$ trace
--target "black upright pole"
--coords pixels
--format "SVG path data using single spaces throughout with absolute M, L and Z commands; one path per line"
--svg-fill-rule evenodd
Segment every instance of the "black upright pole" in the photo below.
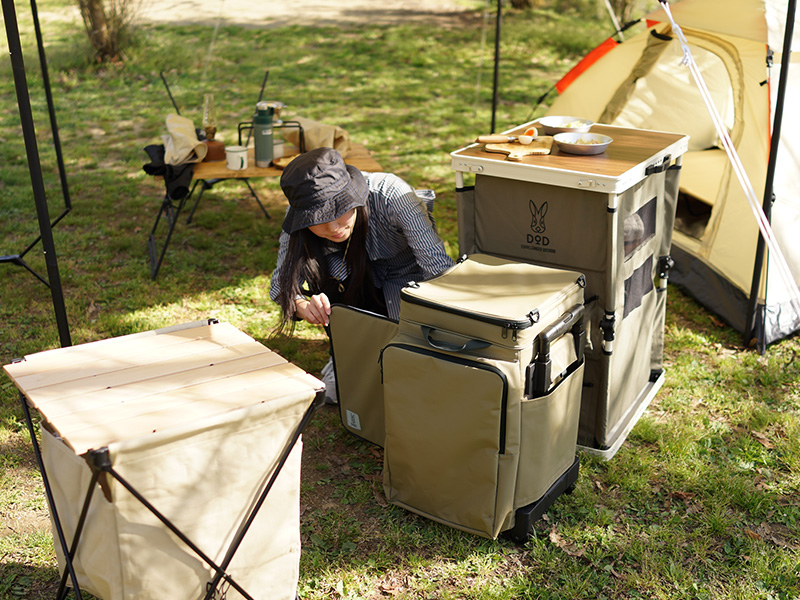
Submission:
M 788 4 L 782 53 L 780 77 L 778 87 L 766 179 L 762 205 L 767 221 L 771 219 L 771 211 L 774 200 L 773 186 L 782 124 L 782 118 L 788 81 L 788 73 L 792 51 L 792 43 L 796 6 L 796 0 L 789 0 Z M 764 237 L 759 235 L 755 260 L 743 340 L 746 347 L 753 338 L 756 322 L 756 308 L 763 270 L 766 251 Z M 759 329 L 760 335 L 757 341 L 757 349 L 762 355 L 766 349 L 766 341 L 763 323 L 766 315 L 761 313 L 762 325 Z
M 49 283 L 60 340 L 62 347 L 71 346 L 71 341 L 54 243 L 36 138 L 21 47 L 18 25 L 13 0 L 2 0 L 2 6 L 21 123 L 26 150 L 30 176 L 48 274 Z
M 53 141 L 56 155 L 57 163 L 66 210 L 56 221 L 60 220 L 72 207 L 64 164 L 59 131 L 56 118 L 55 107 L 50 83 L 49 74 L 38 14 L 38 9 L 35 0 L 30 0 L 33 20 L 37 43 L 40 66 L 42 74 L 43 85 L 46 97 Z
M 502 0 L 497 0 L 497 11 L 496 22 L 495 45 L 494 70 L 493 93 L 492 112 L 491 127 L 490 132 L 493 133 L 496 131 L 496 114 L 498 102 L 499 86 L 499 71 L 500 49 L 501 27 L 501 12 Z

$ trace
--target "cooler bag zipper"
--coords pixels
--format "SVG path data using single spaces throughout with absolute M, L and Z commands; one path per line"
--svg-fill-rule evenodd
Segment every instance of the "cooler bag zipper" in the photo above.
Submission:
M 503 335 L 504 339 L 508 330 L 512 330 L 512 338 L 516 340 L 516 332 L 530 327 L 539 322 L 540 318 L 540 308 L 535 308 L 526 314 L 526 319 L 510 319 L 499 316 L 482 313 L 472 310 L 466 310 L 418 297 L 401 289 L 401 300 L 413 304 L 438 311 L 480 321 L 486 323 L 498 326 L 503 329 Z M 575 282 L 578 287 L 585 288 L 585 276 L 580 275 Z M 408 287 L 414 289 L 420 288 L 420 284 L 416 282 L 409 282 Z
M 488 315 L 469 310 L 469 311 L 427 300 L 416 297 L 401 290 L 401 300 L 427 308 L 433 309 L 437 311 L 465 317 L 498 326 L 504 329 L 517 330 L 522 330 L 527 328 L 538 322 L 540 317 L 539 309 L 535 309 L 526 314 L 527 319 L 509 319 L 492 315 Z M 412 283 L 410 287 L 417 285 Z

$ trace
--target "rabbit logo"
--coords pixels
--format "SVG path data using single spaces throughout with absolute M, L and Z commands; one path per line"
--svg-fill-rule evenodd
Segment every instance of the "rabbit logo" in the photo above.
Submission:
M 545 216 L 548 209 L 548 205 L 547 201 L 543 202 L 539 208 L 534 201 L 530 199 L 529 206 L 531 217 L 531 223 L 530 228 L 535 235 L 528 234 L 527 239 L 528 243 L 532 243 L 541 246 L 548 246 L 550 241 L 548 237 L 543 235 L 546 231 Z
M 534 233 L 544 233 L 546 229 L 544 218 L 547 212 L 548 204 L 545 200 L 539 209 L 531 199 L 529 202 L 529 208 L 532 216 L 531 229 Z

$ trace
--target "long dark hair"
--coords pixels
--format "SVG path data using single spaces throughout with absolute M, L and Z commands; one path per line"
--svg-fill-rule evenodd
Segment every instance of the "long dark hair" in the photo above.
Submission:
M 298 296 L 307 296 L 327 292 L 331 277 L 327 270 L 327 264 L 324 250 L 331 242 L 317 236 L 306 228 L 290 234 L 288 246 L 279 275 L 278 283 L 280 291 L 276 299 L 282 310 L 281 320 L 276 333 L 292 332 L 295 324 L 296 300 Z M 365 299 L 365 294 L 372 293 L 373 285 L 362 285 L 371 275 L 366 246 L 368 228 L 369 210 L 366 205 L 356 208 L 356 218 L 345 259 L 349 274 L 344 291 L 337 301 L 354 306 L 362 305 Z M 301 288 L 301 281 L 305 282 L 305 289 Z M 345 244 L 341 244 L 343 252 Z

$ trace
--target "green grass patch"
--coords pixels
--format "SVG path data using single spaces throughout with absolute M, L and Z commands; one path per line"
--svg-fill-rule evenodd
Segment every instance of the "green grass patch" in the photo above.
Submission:
M 192 223 L 179 222 L 157 282 L 151 280 L 146 241 L 165 190 L 142 171 L 146 145 L 160 142 L 166 116 L 173 108 L 158 73 L 164 73 L 182 113 L 199 123 L 204 92 L 214 92 L 222 141 L 235 140 L 237 124 L 251 116 L 266 67 L 271 71 L 266 96 L 287 103 L 287 113 L 341 125 L 388 170 L 437 193 L 436 218 L 451 255 L 458 253 L 455 193 L 449 153 L 490 130 L 494 32 L 479 10 L 457 27 L 405 23 L 392 26 L 249 28 L 221 27 L 209 57 L 210 26 L 143 26 L 120 65 L 92 65 L 81 26 L 47 21 L 48 60 L 73 209 L 53 230 L 72 340 L 76 344 L 212 317 L 231 323 L 311 373 L 318 374 L 327 359 L 327 339 L 319 329 L 301 324 L 292 338 L 272 336 L 279 314 L 268 293 L 285 202 L 275 182 L 253 181 L 272 218 L 266 219 L 244 185 L 227 181 L 206 192 Z M 557 499 L 525 546 L 471 536 L 386 504 L 382 484 L 382 451 L 344 431 L 335 408 L 318 411 L 304 434 L 301 535 L 303 546 L 299 591 L 304 600 L 329 598 L 794 600 L 800 596 L 800 345 L 795 337 L 772 345 L 763 357 L 741 346 L 740 336 L 675 288 L 669 288 L 663 387 L 613 461 L 583 454 L 576 490 Z M 0 600 L 54 598 L 57 575 L 47 512 L 15 386 L 3 375 L 0 390 Z M 583 54 L 612 33 L 603 15 L 541 9 L 504 15 L 498 131 L 525 122 L 545 112 L 536 102 Z M 20 253 L 39 233 L 10 65 L 0 60 L 0 256 Z M 49 290 L 21 267 L 0 264 L 0 363 L 59 345 Z M 52 217 L 64 210 L 29 14 L 19 5 L 23 45 L 43 172 Z M 33 269 L 47 272 L 40 245 L 25 257 Z M 42 1 L 43 12 L 67 5 L 63 0 Z

